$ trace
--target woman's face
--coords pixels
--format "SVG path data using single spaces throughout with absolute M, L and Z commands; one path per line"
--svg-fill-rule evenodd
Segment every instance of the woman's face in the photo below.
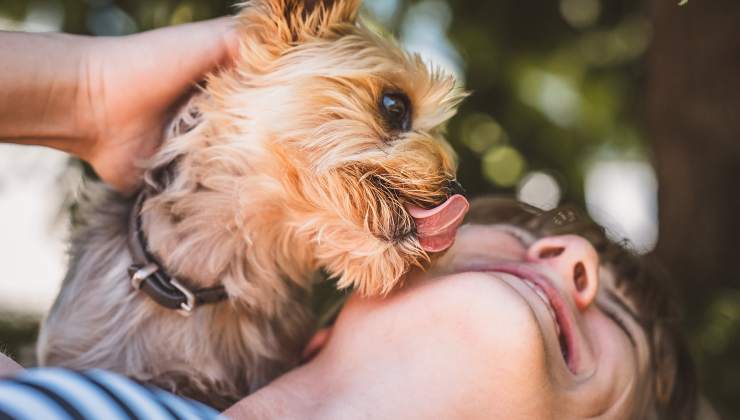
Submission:
M 584 419 L 589 418 L 620 419 L 643 418 L 649 398 L 649 350 L 644 332 L 631 314 L 630 304 L 614 288 L 609 271 L 599 267 L 598 255 L 586 240 L 573 235 L 548 237 L 536 240 L 515 227 L 504 225 L 465 225 L 459 230 L 455 245 L 426 272 L 411 273 L 405 287 L 385 298 L 362 298 L 355 295 L 342 311 L 323 350 L 307 366 L 313 389 L 321 390 L 323 402 L 328 394 L 341 401 L 344 415 L 350 407 L 361 413 L 372 412 L 374 418 Z M 312 378 L 322 378 L 323 386 Z
M 512 314 L 510 322 L 500 322 L 489 327 L 506 329 L 518 344 L 503 346 L 511 353 L 502 355 L 496 361 L 517 368 L 521 377 L 513 376 L 509 396 L 521 399 L 520 409 L 530 405 L 538 405 L 553 418 L 642 418 L 649 395 L 648 372 L 650 355 L 645 332 L 636 321 L 630 302 L 615 289 L 611 272 L 600 266 L 597 253 L 588 241 L 576 235 L 554 236 L 536 240 L 525 231 L 509 225 L 468 225 L 460 229 L 455 246 L 436 263 L 432 274 L 450 280 L 464 276 L 505 285 L 508 290 L 500 288 L 489 290 L 492 312 L 507 311 Z M 508 392 L 502 388 L 501 398 L 506 398 Z

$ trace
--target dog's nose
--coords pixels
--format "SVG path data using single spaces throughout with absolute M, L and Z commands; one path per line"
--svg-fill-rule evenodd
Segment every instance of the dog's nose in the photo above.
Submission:
M 455 179 L 454 179 L 447 182 L 447 186 L 446 187 L 448 191 L 448 195 L 451 196 L 458 194 L 465 196 L 466 192 L 462 185 Z

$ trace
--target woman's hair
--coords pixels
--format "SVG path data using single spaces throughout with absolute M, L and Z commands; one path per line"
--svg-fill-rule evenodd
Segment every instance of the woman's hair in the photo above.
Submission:
M 668 281 L 668 275 L 651 257 L 639 256 L 630 250 L 629 242 L 614 243 L 607 238 L 605 229 L 593 221 L 576 207 L 569 206 L 547 211 L 507 198 L 485 197 L 473 201 L 466 220 L 470 223 L 481 224 L 507 223 L 519 226 L 539 237 L 568 234 L 576 234 L 590 241 L 599 254 L 601 263 L 614 272 L 617 285 L 635 304 L 639 322 L 646 332 L 650 349 L 650 367 L 652 374 L 653 411 L 658 419 L 694 419 L 697 408 L 697 382 L 693 363 L 680 330 L 679 306 L 675 294 Z

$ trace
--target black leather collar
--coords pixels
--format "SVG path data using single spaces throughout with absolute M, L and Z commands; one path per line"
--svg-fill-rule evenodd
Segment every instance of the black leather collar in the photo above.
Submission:
M 188 315 L 199 305 L 219 302 L 228 298 L 225 288 L 221 286 L 192 290 L 187 287 L 179 280 L 170 276 L 157 258 L 149 252 L 146 239 L 141 227 L 141 212 L 143 204 L 148 195 L 145 188 L 138 196 L 132 210 L 130 217 L 128 245 L 132 257 L 133 263 L 128 270 L 132 286 L 145 294 L 158 304 L 169 309 L 177 310 L 184 315 Z

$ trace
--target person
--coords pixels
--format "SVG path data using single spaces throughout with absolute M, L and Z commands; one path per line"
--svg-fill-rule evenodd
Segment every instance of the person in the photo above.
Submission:
M 223 413 L 232 418 L 508 418 L 693 418 L 697 392 L 691 362 L 676 328 L 675 308 L 659 277 L 624 250 L 606 241 L 599 229 L 568 209 L 545 214 L 525 205 L 506 200 L 482 200 L 472 207 L 469 224 L 460 230 L 455 246 L 427 272 L 410 272 L 405 287 L 382 299 L 351 298 L 330 330 L 321 333 L 311 346 L 316 356 Z M 79 37 L 0 33 L 0 59 L 6 70 L 0 74 L 0 141 L 50 146 L 67 151 L 89 162 L 101 178 L 125 194 L 137 188 L 137 162 L 154 151 L 169 112 L 203 74 L 220 65 L 228 65 L 233 36 L 228 20 L 218 20 L 120 38 L 97 40 Z M 15 390 L 0 401 L 0 415 L 22 417 L 24 410 L 51 408 L 57 417 L 81 417 L 112 405 L 129 417 L 148 417 L 146 412 L 134 411 L 136 407 L 155 407 L 160 418 L 189 418 L 182 407 L 183 400 L 107 372 L 25 371 L 8 359 L 0 357 L 0 372 L 13 373 L 13 378 L 0 381 L 3 390 Z M 69 383 L 105 381 L 93 400 L 88 395 L 99 384 L 87 383 L 84 395 Z M 133 400 L 120 397 L 127 389 L 139 397 Z
M 677 307 L 659 270 L 607 240 L 602 230 L 573 208 L 544 212 L 512 200 L 490 198 L 474 201 L 467 224 L 460 228 L 455 244 L 428 272 L 411 272 L 403 289 L 385 298 L 364 299 L 354 295 L 343 309 L 317 356 L 226 411 L 230 418 L 261 419 L 338 419 L 342 418 L 457 419 L 575 419 L 588 418 L 629 419 L 692 419 L 696 412 L 696 382 L 692 363 L 677 327 Z
M 696 381 L 691 360 L 677 328 L 677 307 L 657 269 L 604 238 L 603 231 L 573 208 L 544 212 L 513 200 L 490 198 L 473 201 L 469 222 L 460 229 L 455 245 L 428 270 L 410 273 L 403 288 L 384 298 L 351 297 L 328 332 L 319 333 L 313 358 L 227 410 L 223 415 L 235 419 L 343 419 L 347 418 L 458 419 L 576 419 L 597 417 L 611 419 L 696 419 Z M 166 395 L 161 391 L 149 389 L 156 396 Z

